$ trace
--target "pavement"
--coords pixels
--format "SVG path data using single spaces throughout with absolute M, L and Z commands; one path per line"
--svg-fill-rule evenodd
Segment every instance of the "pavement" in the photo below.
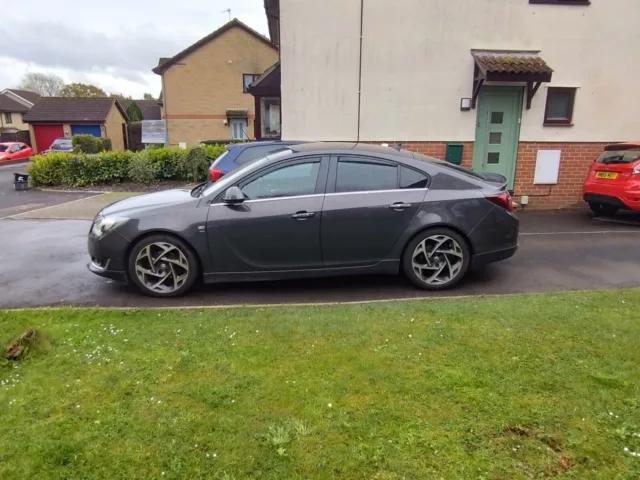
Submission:
M 61 204 L 93 195 L 94 194 L 83 192 L 75 192 L 71 193 L 61 192 L 45 192 L 37 190 L 15 191 L 13 185 L 14 173 L 25 173 L 25 168 L 28 162 L 25 162 L 7 165 L 3 162 L 0 166 L 0 219 L 50 206 Z
M 199 285 L 189 294 L 180 298 L 161 300 L 140 295 L 133 289 L 93 275 L 86 268 L 87 261 L 86 240 L 90 222 L 85 220 L 18 220 L 13 218 L 0 221 L 0 307 L 9 308 L 62 305 L 99 306 L 194 306 L 289 303 L 343 302 L 428 297 L 437 295 L 416 289 L 401 277 L 347 277 L 324 279 L 232 284 Z M 588 213 L 581 211 L 556 213 L 521 213 L 520 251 L 512 258 L 470 273 L 456 289 L 436 294 L 452 296 L 615 288 L 640 286 L 640 215 L 619 215 L 612 219 L 595 219 Z

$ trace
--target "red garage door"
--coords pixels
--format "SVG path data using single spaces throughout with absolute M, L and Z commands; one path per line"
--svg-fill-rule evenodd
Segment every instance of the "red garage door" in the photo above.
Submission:
M 34 127 L 36 146 L 38 153 L 40 153 L 50 148 L 51 145 L 55 139 L 64 136 L 63 127 L 62 125 L 35 125 Z

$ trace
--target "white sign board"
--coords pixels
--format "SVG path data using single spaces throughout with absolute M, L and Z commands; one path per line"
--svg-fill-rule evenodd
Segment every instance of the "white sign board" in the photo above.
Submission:
M 142 144 L 166 144 L 166 125 L 165 120 L 142 120 Z
M 561 150 L 539 150 L 537 153 L 537 157 L 533 185 L 554 185 L 558 183 L 558 179 L 561 155 Z

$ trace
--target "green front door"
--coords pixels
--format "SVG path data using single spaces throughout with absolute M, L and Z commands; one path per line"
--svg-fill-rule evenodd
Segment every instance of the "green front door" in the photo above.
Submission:
M 517 153 L 518 147 L 520 120 L 522 111 L 523 91 L 521 87 L 484 86 L 478 98 L 477 117 L 477 125 L 472 164 L 474 171 L 497 173 L 506 177 L 509 182 L 509 188 L 513 189 Z

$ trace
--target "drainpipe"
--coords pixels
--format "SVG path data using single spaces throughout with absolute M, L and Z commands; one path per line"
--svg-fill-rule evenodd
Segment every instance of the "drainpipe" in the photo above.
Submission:
M 361 116 L 361 101 L 362 79 L 362 63 L 363 41 L 363 18 L 364 0 L 361 0 L 360 24 L 359 41 L 360 42 L 359 49 L 359 69 L 358 100 L 357 127 L 357 142 L 360 142 Z

